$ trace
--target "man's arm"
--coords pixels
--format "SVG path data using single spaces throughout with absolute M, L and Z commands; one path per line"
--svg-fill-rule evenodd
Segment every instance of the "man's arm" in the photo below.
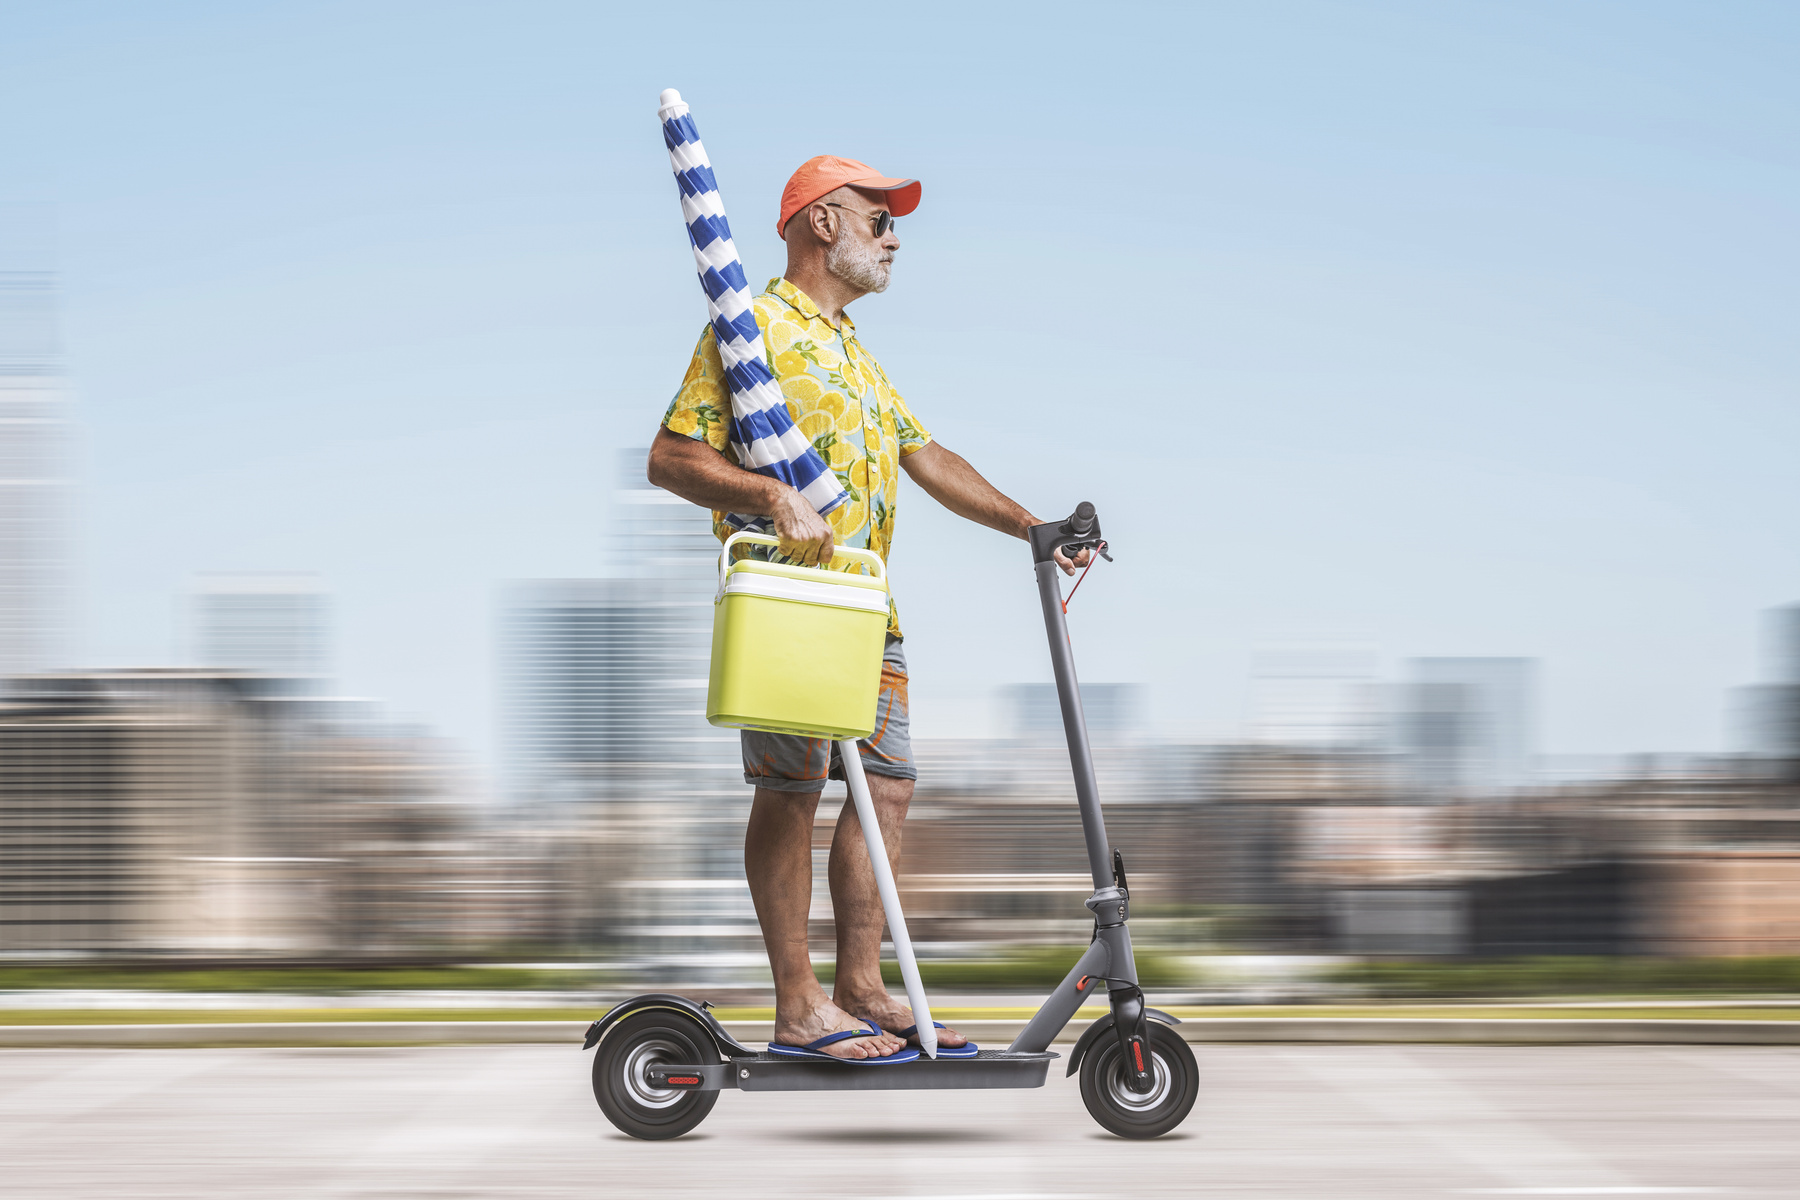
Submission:
M 963 458 L 934 441 L 900 459 L 901 466 L 932 498 L 957 515 L 1001 532 L 1024 539 L 1030 526 L 1043 523 L 992 485 Z M 1089 562 L 1090 552 L 1083 549 L 1072 562 L 1059 548 L 1054 557 L 1066 574 Z
M 768 517 L 773 519 L 782 555 L 807 565 L 829 563 L 833 553 L 833 534 L 830 526 L 793 488 L 781 481 L 739 468 L 707 444 L 659 426 L 650 450 L 647 473 L 649 482 L 703 508 Z

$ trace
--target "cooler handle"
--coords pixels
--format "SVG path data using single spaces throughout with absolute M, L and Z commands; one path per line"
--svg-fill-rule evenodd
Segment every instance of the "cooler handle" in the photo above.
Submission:
M 779 538 L 773 535 L 751 531 L 743 531 L 731 535 L 722 546 L 719 562 L 719 574 L 718 597 L 723 595 L 730 564 L 730 551 L 737 543 L 753 543 L 779 547 Z M 842 555 L 871 566 L 874 578 L 886 583 L 885 565 L 880 557 L 866 549 L 834 546 L 834 557 Z M 830 568 L 820 567 L 821 572 Z

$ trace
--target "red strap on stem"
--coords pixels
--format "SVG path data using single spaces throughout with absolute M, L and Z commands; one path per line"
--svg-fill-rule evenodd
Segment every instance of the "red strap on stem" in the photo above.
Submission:
M 1087 574 L 1099 559 L 1099 555 L 1093 552 L 1089 562 L 1078 579 L 1076 584 L 1062 601 L 1062 611 L 1066 615 L 1068 604 L 1072 599 L 1085 579 Z

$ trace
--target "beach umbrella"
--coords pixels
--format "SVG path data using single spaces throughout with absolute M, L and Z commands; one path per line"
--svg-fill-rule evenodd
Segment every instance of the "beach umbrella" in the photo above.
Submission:
M 673 88 L 662 92 L 659 116 L 677 186 L 684 219 L 729 386 L 732 410 L 730 440 L 740 466 L 791 484 L 822 515 L 847 502 L 848 493 L 818 451 L 792 422 L 780 387 L 767 366 L 762 337 L 752 309 L 752 295 L 733 240 L 716 180 L 687 104 Z M 764 517 L 729 513 L 726 519 L 734 528 L 771 532 L 771 523 Z

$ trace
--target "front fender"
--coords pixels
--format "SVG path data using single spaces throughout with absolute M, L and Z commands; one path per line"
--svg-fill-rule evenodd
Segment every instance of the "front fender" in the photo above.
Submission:
M 1110 1012 L 1095 1021 L 1080 1037 L 1070 1056 L 1066 1077 L 1075 1075 L 1085 1055 L 1097 1040 L 1111 1031 L 1115 1022 L 1114 1016 Z M 1146 1007 L 1144 1011 L 1146 1016 L 1163 1023 L 1171 1025 L 1181 1024 L 1181 1020 L 1159 1009 Z
M 754 1057 L 758 1052 L 743 1046 L 731 1035 L 706 1007 L 679 995 L 664 993 L 652 993 L 634 997 L 618 1004 L 589 1026 L 582 1045 L 584 1050 L 596 1046 L 614 1025 L 633 1013 L 647 1009 L 666 1009 L 680 1012 L 696 1020 L 713 1039 L 723 1058 Z

